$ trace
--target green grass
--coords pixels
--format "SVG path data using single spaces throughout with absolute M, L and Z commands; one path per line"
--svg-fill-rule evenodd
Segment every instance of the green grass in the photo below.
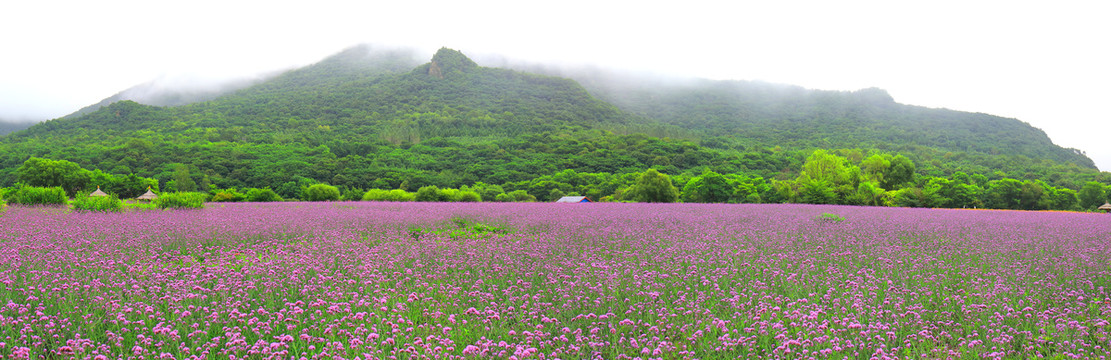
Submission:
M 836 214 L 828 213 L 823 213 L 815 218 L 817 220 L 823 222 L 839 223 L 845 221 L 844 217 Z
M 152 202 L 144 202 L 126 201 L 122 203 L 123 210 L 156 210 L 160 208 Z
M 205 203 L 206 195 L 202 193 L 190 192 L 179 192 L 175 193 L 164 193 L 152 202 L 155 206 L 161 209 L 165 209 L 169 208 L 174 209 L 200 209 L 205 207 Z
M 450 219 L 448 223 L 430 227 L 426 226 L 412 225 L 407 228 L 408 235 L 416 240 L 430 234 L 442 236 L 445 235 L 450 238 L 455 239 L 469 238 L 470 239 L 482 239 L 512 233 L 512 228 L 505 224 L 499 224 L 491 222 L 482 222 L 457 216 Z
M 79 194 L 74 200 L 71 204 L 72 204 L 75 210 L 102 212 L 120 212 L 123 208 L 122 202 L 116 195 L 112 194 L 108 196 L 96 197 L 89 196 L 84 194 Z
M 13 204 L 28 205 L 66 205 L 68 202 L 68 198 L 64 190 L 60 187 L 44 187 L 24 186 L 14 191 L 5 194 L 5 200 Z

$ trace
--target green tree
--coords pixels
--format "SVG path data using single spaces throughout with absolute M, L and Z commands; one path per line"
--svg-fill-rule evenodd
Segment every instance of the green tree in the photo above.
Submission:
M 825 150 L 815 150 L 806 160 L 800 173 L 808 175 L 811 179 L 828 182 L 837 185 L 848 183 L 850 181 L 847 160 L 844 158 L 831 153 Z
M 955 181 L 937 181 L 941 186 L 938 193 L 947 200 L 940 206 L 951 208 L 976 208 L 984 206 L 979 199 L 983 190 L 978 186 L 967 183 L 953 180 Z
M 1001 179 L 989 182 L 989 186 L 984 193 L 984 203 L 986 207 L 998 209 L 1021 209 L 1021 205 L 1023 194 L 1023 183 L 1017 180 L 1008 178 Z
M 197 186 L 194 180 L 192 178 L 188 166 L 181 164 L 174 165 L 173 180 L 176 191 L 183 192 L 190 192 L 197 191 Z
M 1089 211 L 1093 211 L 1101 205 L 1106 202 L 1106 196 L 1104 186 L 1098 182 L 1092 181 L 1086 183 L 1077 194 L 1080 209 Z
M 879 187 L 875 182 L 869 181 L 864 181 L 859 184 L 856 193 L 853 198 L 853 202 L 860 205 L 877 206 L 882 206 L 883 204 L 882 200 L 885 190 Z
M 558 200 L 566 195 L 564 192 L 557 188 L 553 188 L 549 192 L 548 200 L 549 202 Z
M 733 188 L 725 177 L 720 174 L 706 169 L 701 176 L 695 177 L 687 182 L 682 191 L 682 197 L 684 202 L 700 203 L 721 203 L 728 202 L 733 194 Z
M 1051 195 L 1051 209 L 1056 210 L 1076 210 L 1078 207 L 1078 200 L 1077 193 L 1075 190 L 1064 188 L 1056 188 Z
M 750 178 L 742 176 L 737 179 L 735 188 L 733 189 L 732 201 L 738 203 L 761 203 L 765 201 L 764 196 L 770 192 L 771 186 L 760 176 Z
M 845 203 L 854 193 L 862 175 L 860 169 L 849 164 L 847 159 L 828 152 L 824 150 L 816 150 L 808 157 L 796 182 L 799 187 L 799 196 L 803 202 L 817 204 L 830 204 Z
M 838 197 L 833 189 L 833 185 L 830 181 L 823 179 L 815 179 L 805 173 L 796 180 L 798 187 L 798 197 L 801 202 L 811 204 L 833 204 L 837 203 Z
M 660 173 L 654 169 L 649 169 L 641 175 L 633 186 L 622 194 L 622 198 L 637 202 L 668 203 L 672 203 L 677 201 L 679 196 L 679 190 L 673 185 L 669 176 L 665 174 Z
M 505 193 L 503 187 L 499 185 L 486 185 L 477 190 L 480 195 L 482 199 L 486 199 L 488 201 L 493 201 L 497 196 Z
M 1019 199 L 1019 209 L 1028 210 L 1044 210 L 1049 209 L 1053 202 L 1052 196 L 1053 194 L 1053 189 L 1043 182 L 1039 180 L 1032 181 L 1028 180 L 1022 183 Z
M 25 161 L 16 171 L 19 181 L 30 186 L 43 187 L 61 187 L 68 196 L 73 196 L 79 191 L 86 189 L 91 179 L 91 172 L 82 168 L 78 164 L 64 160 L 54 160 L 32 157 Z
M 508 193 L 505 193 L 498 195 L 496 201 L 505 202 L 534 202 L 537 200 L 535 196 L 531 195 L 525 190 L 515 190 Z
M 864 175 L 867 179 L 877 182 L 877 184 L 884 182 L 884 176 L 891 164 L 890 160 L 879 154 L 875 154 L 863 160 L 860 165 Z
M 908 158 L 900 154 L 890 158 L 890 166 L 883 175 L 883 181 L 880 186 L 885 189 L 895 189 L 914 180 L 915 166 L 913 162 Z
M 892 206 L 905 207 L 936 207 L 939 201 L 936 192 L 937 188 L 922 188 L 911 186 L 890 192 Z
M 768 194 L 766 201 L 770 203 L 791 203 L 797 201 L 798 195 L 795 189 L 795 182 L 788 180 L 778 180 L 772 179 L 772 189 Z
M 365 190 L 358 188 L 349 187 L 345 187 L 341 192 L 341 199 L 344 201 L 359 201 L 362 199 L 366 192 Z

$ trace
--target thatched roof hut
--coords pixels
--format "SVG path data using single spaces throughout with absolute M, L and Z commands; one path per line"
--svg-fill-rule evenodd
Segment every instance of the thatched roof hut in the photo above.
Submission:
M 1097 209 L 1105 212 L 1111 212 L 1111 203 L 1106 203 L 1102 205 Z
M 98 186 L 96 191 L 92 192 L 94 193 L 89 194 L 90 197 L 103 197 L 108 196 L 108 194 L 100 190 L 99 186 Z
M 158 196 L 152 192 L 151 188 L 148 185 L 148 191 L 135 199 L 140 200 L 150 201 L 156 199 Z

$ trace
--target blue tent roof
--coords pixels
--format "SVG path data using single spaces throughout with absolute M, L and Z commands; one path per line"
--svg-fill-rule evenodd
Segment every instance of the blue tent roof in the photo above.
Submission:
M 581 203 L 586 202 L 588 203 L 593 201 L 584 196 L 563 196 L 555 202 L 560 203 Z

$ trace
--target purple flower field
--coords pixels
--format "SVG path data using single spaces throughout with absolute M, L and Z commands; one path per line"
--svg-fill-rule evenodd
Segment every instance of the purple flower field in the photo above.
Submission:
M 102 214 L 10 206 L 0 217 L 0 358 L 160 359 L 215 358 L 477 359 L 484 358 L 548 359 L 887 358 L 1105 358 L 1111 329 L 1111 216 L 1102 214 L 784 205 L 465 203 L 354 203 L 212 204 L 200 211 L 141 211 Z M 844 216 L 844 221 L 820 218 L 822 212 Z

